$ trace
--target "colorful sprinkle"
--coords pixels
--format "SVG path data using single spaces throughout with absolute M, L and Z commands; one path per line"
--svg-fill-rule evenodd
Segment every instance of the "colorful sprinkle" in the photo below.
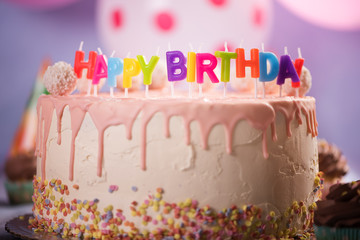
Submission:
M 129 207 L 133 217 L 138 218 L 144 227 L 149 226 L 149 229 L 139 230 L 134 222 L 127 220 L 121 209 L 115 209 L 111 204 L 103 209 L 98 208 L 99 199 L 89 201 L 82 199 L 74 199 L 68 202 L 63 196 L 69 188 L 57 179 L 50 181 L 45 185 L 35 178 L 34 183 L 34 218 L 29 219 L 30 228 L 35 232 L 52 232 L 60 235 L 64 238 L 68 237 L 104 239 L 206 239 L 266 239 L 281 238 L 288 239 L 296 236 L 301 239 L 305 239 L 311 235 L 305 229 L 310 229 L 313 223 L 313 214 L 316 207 L 315 203 L 308 206 L 303 202 L 294 201 L 283 214 L 273 211 L 263 216 L 262 209 L 254 205 L 232 206 L 216 212 L 209 206 L 200 206 L 196 200 L 188 198 L 178 203 L 172 203 L 165 201 L 166 197 L 162 188 L 158 188 L 155 192 L 142 202 L 133 201 Z M 300 227 L 303 234 L 299 235 L 299 231 L 293 224 L 300 219 L 304 224 Z M 109 189 L 113 191 L 119 190 L 117 185 L 110 185 Z M 60 196 L 51 194 L 57 186 Z M 313 182 L 321 185 L 321 176 L 318 180 Z M 314 184 L 314 189 L 318 189 L 318 185 Z M 267 235 L 272 232 L 276 235 Z M 69 220 L 65 221 L 66 215 Z

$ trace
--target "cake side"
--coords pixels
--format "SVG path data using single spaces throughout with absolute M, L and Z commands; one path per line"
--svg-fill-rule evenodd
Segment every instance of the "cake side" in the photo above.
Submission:
M 34 208 L 36 223 L 51 223 L 62 224 L 62 234 L 78 234 L 88 236 L 143 236 L 148 237 L 180 235 L 194 239 L 196 231 L 212 237 L 233 237 L 252 234 L 282 236 L 293 236 L 306 230 L 312 222 L 313 203 L 317 198 L 318 168 L 316 134 L 315 100 L 311 98 L 251 99 L 174 99 L 151 99 L 108 99 L 85 97 L 58 97 L 44 96 L 39 99 L 38 111 L 39 117 L 38 148 L 38 172 L 35 181 Z M 235 220 L 239 226 L 233 226 Z

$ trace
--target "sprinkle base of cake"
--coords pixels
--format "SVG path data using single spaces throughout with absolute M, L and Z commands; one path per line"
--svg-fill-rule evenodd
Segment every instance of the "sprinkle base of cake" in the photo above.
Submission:
M 38 164 L 37 176 L 34 180 L 34 218 L 30 223 L 38 230 L 51 231 L 67 236 L 78 236 L 99 238 L 142 239 L 161 239 L 167 237 L 175 239 L 201 239 L 293 237 L 305 233 L 311 227 L 314 204 L 318 197 L 319 183 L 316 134 L 315 100 L 311 97 L 291 98 L 246 99 L 237 97 L 188 99 L 184 98 L 164 98 L 158 99 L 89 97 L 73 95 L 69 97 L 41 96 L 38 103 L 38 114 L 39 120 L 37 146 Z

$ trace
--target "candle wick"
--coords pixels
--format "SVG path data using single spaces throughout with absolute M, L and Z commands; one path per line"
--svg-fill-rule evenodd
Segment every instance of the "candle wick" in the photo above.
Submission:
M 298 50 L 298 54 L 299 58 L 302 58 L 301 50 L 299 46 Z
M 126 56 L 126 58 L 129 58 L 131 54 L 131 52 L 129 51 Z
M 191 52 L 194 52 L 194 50 L 193 46 L 189 41 L 189 45 Z
M 114 49 L 110 57 L 114 57 L 116 52 Z
M 84 42 L 85 41 L 82 41 L 80 42 L 79 51 L 82 51 L 83 46 Z
M 160 50 L 160 46 L 157 47 L 156 56 L 159 56 Z
M 228 49 L 228 45 L 226 40 L 224 43 L 224 47 L 225 51 L 226 52 L 230 51 Z
M 102 55 L 103 55 L 103 53 L 100 47 L 97 48 L 99 54 Z
M 244 41 L 244 39 L 241 39 L 240 44 L 240 46 L 238 47 L 242 48 Z
M 202 42 L 199 47 L 198 52 L 201 52 L 203 44 Z
M 168 50 L 171 51 L 171 45 L 169 41 L 168 44 Z
M 288 50 L 286 46 L 284 48 L 285 55 L 288 55 Z
M 264 43 L 261 43 L 262 51 L 263 53 L 264 51 Z

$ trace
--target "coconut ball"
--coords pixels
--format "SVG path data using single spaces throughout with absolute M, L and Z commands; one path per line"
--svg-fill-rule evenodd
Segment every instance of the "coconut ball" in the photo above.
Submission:
M 234 66 L 230 68 L 230 83 L 232 88 L 237 91 L 243 93 L 250 93 L 253 91 L 254 87 L 254 80 L 251 76 L 250 68 L 245 68 L 245 72 L 246 72 L 245 76 L 247 77 L 243 78 L 236 78 L 236 69 Z
M 307 92 L 311 89 L 312 82 L 312 78 L 309 70 L 304 66 L 303 65 L 302 70 L 300 77 L 300 87 L 298 88 L 299 90 L 299 97 L 301 97 L 305 96 Z M 296 88 L 293 88 L 291 85 L 291 81 L 286 81 L 282 88 L 283 88 L 282 92 L 283 90 L 284 95 L 291 96 L 295 96 L 296 94 Z
M 49 66 L 46 71 L 43 78 L 44 84 L 49 93 L 56 96 L 63 96 L 71 94 L 74 90 L 76 86 L 77 79 L 72 66 L 70 64 L 61 61 L 56 63 L 52 66 Z
M 155 68 L 152 74 L 152 83 L 153 84 L 149 85 L 149 89 L 163 89 L 167 84 L 168 80 L 167 73 L 167 69 L 166 65 L 164 61 L 159 61 L 155 67 Z

